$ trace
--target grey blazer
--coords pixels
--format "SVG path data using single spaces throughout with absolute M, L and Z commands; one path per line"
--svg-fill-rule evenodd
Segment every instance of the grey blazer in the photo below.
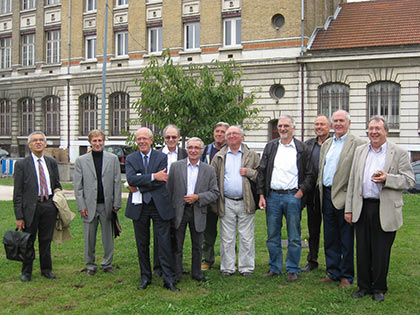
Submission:
M 380 194 L 380 199 L 379 216 L 382 229 L 386 232 L 390 232 L 398 230 L 403 225 L 402 208 L 403 204 L 402 191 L 410 188 L 415 184 L 414 173 L 412 169 L 407 151 L 388 141 L 384 171 L 387 173 L 387 178 Z M 346 213 L 352 213 L 352 222 L 354 223 L 359 220 L 363 204 L 362 193 L 364 169 L 369 149 L 369 144 L 365 144 L 356 149 L 350 175 L 347 194 L 345 210 Z
M 91 151 L 77 158 L 75 163 L 74 178 L 74 189 L 78 210 L 88 209 L 88 218 L 86 219 L 82 216 L 83 221 L 88 223 L 92 221 L 96 213 L 97 201 L 97 180 L 94 162 Z M 121 208 L 121 180 L 120 165 L 117 155 L 103 151 L 102 181 L 104 192 L 106 214 L 111 219 L 113 207 Z
M 347 136 L 342 149 L 334 176 L 331 191 L 331 197 L 334 207 L 339 210 L 345 207 L 347 187 L 354 154 L 355 151 L 358 146 L 366 143 L 366 141 L 349 133 Z M 318 183 L 320 194 L 321 207 L 322 209 L 323 187 L 323 174 L 326 161 L 326 156 L 331 146 L 333 140 L 335 135 L 324 142 L 321 147 L 319 164 Z
M 197 232 L 203 232 L 206 226 L 207 206 L 218 198 L 219 194 L 215 171 L 213 167 L 200 161 L 198 175 L 194 193 L 199 195 L 198 201 L 193 205 L 194 211 L 194 219 L 195 227 Z M 176 162 L 171 165 L 167 186 L 175 213 L 175 229 L 179 228 L 184 212 L 185 203 L 183 199 L 187 191 L 187 158 Z

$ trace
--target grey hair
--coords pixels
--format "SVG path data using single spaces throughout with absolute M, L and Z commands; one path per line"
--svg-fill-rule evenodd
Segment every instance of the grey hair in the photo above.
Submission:
M 293 127 L 295 127 L 295 122 L 294 118 L 289 115 L 282 115 L 278 118 L 278 122 L 280 119 L 290 119 L 292 126 Z
M 199 141 L 201 144 L 201 149 L 205 148 L 204 147 L 204 143 L 200 138 L 196 137 L 191 137 L 193 138 L 188 139 L 186 145 L 187 145 L 187 149 L 189 144 L 189 143 L 193 141 Z
M 44 141 L 46 141 L 46 137 L 45 134 L 41 131 L 36 131 L 32 132 L 28 137 L 27 142 L 29 144 L 31 140 L 31 137 L 38 134 L 42 135 L 44 139 Z
M 173 124 L 170 124 L 168 125 L 163 129 L 162 136 L 165 137 L 166 133 L 169 128 L 173 128 L 176 129 L 178 137 L 180 136 L 180 130 L 177 126 Z
M 136 136 L 137 138 L 137 133 L 142 130 L 147 130 L 149 134 L 149 138 L 153 138 L 153 133 L 149 128 L 145 127 L 143 127 L 139 128 L 136 132 Z
M 384 129 L 387 131 L 389 131 L 389 128 L 387 123 L 384 117 L 379 115 L 377 115 L 372 117 L 371 117 L 368 122 L 368 126 L 369 125 L 371 121 L 382 121 L 384 125 Z
M 344 110 L 339 110 L 335 111 L 332 115 L 332 121 L 334 116 L 334 115 L 339 112 L 344 112 L 346 117 L 347 122 L 350 122 L 351 120 L 350 114 L 346 111 Z
M 241 136 L 243 137 L 244 136 L 244 132 L 242 128 L 238 125 L 233 125 L 229 127 L 228 130 L 233 127 L 238 128 Z M 225 136 L 227 140 L 228 131 L 226 131 L 226 136 Z
M 227 130 L 230 126 L 228 123 L 224 122 L 220 121 L 222 122 L 218 122 L 215 126 L 213 130 L 214 130 L 218 127 L 223 126 L 221 127 L 226 127 Z

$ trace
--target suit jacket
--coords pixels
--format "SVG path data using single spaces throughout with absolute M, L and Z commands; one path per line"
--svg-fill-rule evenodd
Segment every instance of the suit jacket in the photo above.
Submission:
M 311 153 L 303 142 L 296 139 L 294 139 L 296 147 L 297 153 L 298 183 L 298 188 L 302 190 L 303 196 L 301 204 L 302 208 L 305 207 L 307 194 L 311 191 L 315 181 L 312 168 L 311 159 Z M 279 144 L 279 138 L 269 141 L 264 149 L 258 170 L 257 183 L 257 194 L 262 194 L 266 197 L 268 196 L 271 188 L 271 182 L 274 165 L 274 161 L 276 156 Z
M 343 148 L 338 161 L 337 168 L 335 172 L 331 189 L 331 197 L 334 207 L 339 210 L 345 207 L 347 189 L 350 172 L 354 154 L 355 151 L 358 146 L 367 142 L 358 137 L 348 133 L 343 145 Z M 321 207 L 322 209 L 323 187 L 323 173 L 326 162 L 326 156 L 329 149 L 335 136 L 333 136 L 325 141 L 321 146 L 318 179 L 318 183 L 320 194 Z
M 215 171 L 213 167 L 200 161 L 198 175 L 194 193 L 199 195 L 198 201 L 193 204 L 195 228 L 197 232 L 203 232 L 206 226 L 207 206 L 218 198 L 219 194 Z M 185 206 L 184 197 L 187 193 L 187 158 L 176 162 L 171 165 L 168 182 L 168 188 L 175 214 L 175 228 L 178 229 L 182 220 Z
M 16 220 L 23 219 L 26 227 L 29 227 L 32 223 L 37 204 L 39 188 L 35 166 L 32 155 L 30 155 L 22 160 L 17 161 L 16 164 L 14 174 L 14 190 L 13 197 Z M 50 182 L 52 193 L 57 188 L 61 189 L 59 178 L 58 167 L 55 159 L 44 155 L 44 158 L 49 172 Z
M 168 191 L 166 187 L 166 183 L 162 181 L 151 180 L 151 174 L 167 168 L 167 155 L 152 148 L 148 168 L 149 171 L 146 175 L 142 157 L 140 151 L 136 151 L 127 156 L 126 163 L 126 177 L 129 185 L 132 186 L 138 187 L 141 193 L 150 192 L 155 205 L 161 218 L 164 220 L 170 220 L 174 218 L 174 213 Z M 144 204 L 133 205 L 132 200 L 132 194 L 130 191 L 125 214 L 128 218 L 135 220 L 139 219 Z
M 78 210 L 88 209 L 88 218 L 81 217 L 84 222 L 89 223 L 94 219 L 96 213 L 97 203 L 97 176 L 92 151 L 77 158 L 75 163 L 74 176 L 74 189 Z M 121 180 L 120 165 L 118 157 L 114 154 L 104 151 L 103 153 L 102 176 L 102 181 L 104 197 L 104 203 L 106 215 L 110 220 L 112 217 L 112 212 L 114 208 L 121 208 Z
M 380 195 L 380 199 L 379 216 L 382 229 L 386 232 L 390 232 L 398 230 L 403 225 L 402 208 L 403 204 L 402 191 L 410 188 L 415 184 L 414 173 L 412 169 L 407 151 L 390 142 L 387 142 L 387 147 L 384 170 L 387 174 L 387 178 L 382 188 Z M 352 213 L 352 222 L 356 222 L 359 220 L 363 204 L 363 197 L 362 193 L 364 170 L 367 157 L 369 150 L 369 144 L 365 144 L 356 149 L 350 175 L 346 200 L 345 213 Z

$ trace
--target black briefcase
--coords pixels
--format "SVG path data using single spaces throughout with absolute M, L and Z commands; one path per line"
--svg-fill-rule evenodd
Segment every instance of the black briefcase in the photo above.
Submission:
M 33 242 L 30 238 L 30 233 L 21 232 L 17 231 L 6 231 L 3 239 L 3 243 L 5 247 L 6 255 L 7 259 L 12 260 L 19 261 L 24 262 L 22 261 L 34 260 L 35 256 L 34 246 Z

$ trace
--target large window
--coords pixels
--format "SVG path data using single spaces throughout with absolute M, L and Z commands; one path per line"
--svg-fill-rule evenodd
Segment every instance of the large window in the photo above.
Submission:
M 23 136 L 27 136 L 33 132 L 34 131 L 35 121 L 35 111 L 34 100 L 31 98 L 25 98 L 20 101 L 21 114 L 21 135 Z
M 128 5 L 128 0 L 116 0 L 116 4 L 117 8 L 119 6 L 123 6 Z
M 184 45 L 186 50 L 193 49 L 199 49 L 200 47 L 200 25 L 199 21 L 194 23 L 186 23 L 184 26 L 184 41 L 185 45 Z
M 0 14 L 4 14 L 12 12 L 12 0 L 0 0 Z
M 32 9 L 35 8 L 36 4 L 36 0 L 22 0 L 22 5 L 21 9 L 24 10 Z
M 129 95 L 126 93 L 115 93 L 110 96 L 110 111 L 111 115 L 110 115 L 112 122 L 112 135 L 122 135 L 122 130 L 128 131 L 129 127 L 128 123 L 130 106 L 129 105 Z
M 342 110 L 349 111 L 349 88 L 347 85 L 340 83 L 329 83 L 323 85 L 319 87 L 318 91 L 318 95 L 319 113 L 330 117 L 334 112 L 338 110 Z
M 11 39 L 10 37 L 8 38 L 4 38 L 0 39 L 0 67 L 1 69 L 10 68 L 11 66 Z
M 87 94 L 80 97 L 79 102 L 80 106 L 79 106 L 81 113 L 81 135 L 88 135 L 89 132 L 94 129 L 97 129 L 97 113 L 98 101 L 96 95 L 91 94 Z
M 240 46 L 241 44 L 241 18 L 233 18 L 231 19 L 225 19 L 224 22 L 224 46 Z
M 46 32 L 46 60 L 48 64 L 60 63 L 60 49 L 61 31 L 59 30 L 53 30 L 55 31 L 50 31 Z
M 85 59 L 87 60 L 96 58 L 96 36 L 86 36 L 85 39 Z
M 150 53 L 158 53 L 162 51 L 162 27 L 158 27 L 154 28 L 149 28 L 148 32 L 149 52 Z
M 116 56 L 127 56 L 128 54 L 128 32 L 126 31 L 122 32 L 119 32 L 115 33 L 115 43 L 116 53 L 115 51 Z
M 44 117 L 45 127 L 44 129 L 47 136 L 60 136 L 60 99 L 55 96 L 51 96 L 44 99 Z
M 12 119 L 11 110 L 11 104 L 10 100 L 4 99 L 0 99 L 0 135 L 5 136 L 10 136 L 11 134 L 11 117 Z
M 86 11 L 93 11 L 97 9 L 97 0 L 86 0 Z
M 396 83 L 383 81 L 384 82 L 379 82 L 373 83 L 368 86 L 368 102 L 369 118 L 376 115 L 380 115 L 384 117 L 387 121 L 389 128 L 399 128 L 399 109 L 400 89 L 400 85 Z
M 30 34 L 26 35 L 22 35 L 22 65 L 25 66 L 30 66 L 34 65 L 35 53 L 35 34 Z

